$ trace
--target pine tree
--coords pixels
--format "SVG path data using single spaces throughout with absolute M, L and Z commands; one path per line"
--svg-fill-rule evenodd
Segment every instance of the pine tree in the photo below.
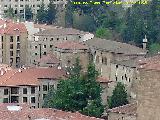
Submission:
M 24 10 L 25 14 L 25 19 L 27 20 L 31 20 L 33 17 L 33 15 L 31 7 L 28 6 L 30 5 L 26 5 L 25 8 L 25 12 Z
M 112 108 L 120 106 L 127 104 L 128 104 L 127 95 L 127 91 L 126 93 L 125 87 L 122 83 L 118 82 L 117 85 L 113 91 L 113 93 L 111 97 L 108 102 L 109 108 Z
M 15 15 L 14 16 L 14 12 L 13 8 L 9 7 L 7 10 L 7 11 L 4 16 L 8 18 L 13 19 Z

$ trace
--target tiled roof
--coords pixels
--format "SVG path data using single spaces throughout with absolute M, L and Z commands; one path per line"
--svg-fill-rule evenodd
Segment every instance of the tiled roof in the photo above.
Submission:
M 116 64 L 128 67 L 134 68 L 138 67 L 138 63 L 140 59 L 141 58 L 133 58 L 131 59 L 119 61 L 115 61 L 112 63 Z
M 57 57 L 53 54 L 49 53 L 50 54 L 44 55 L 43 54 L 42 58 L 37 60 L 37 62 L 41 63 L 52 64 L 57 64 L 61 62 L 56 58 Z
M 117 107 L 113 108 L 108 110 L 108 112 L 118 113 L 122 114 L 135 115 L 136 115 L 137 108 L 137 104 L 135 103 L 131 103 L 133 104 L 129 104 Z
M 110 83 L 111 82 L 108 78 L 100 76 L 100 77 L 97 78 L 97 81 L 101 83 Z
M 81 43 L 73 41 L 65 41 L 61 43 L 58 43 L 54 46 L 59 49 L 73 50 L 86 50 L 89 48 L 87 46 Z
M 139 67 L 137 68 L 141 69 L 152 70 L 158 70 L 159 72 L 160 68 L 160 55 L 157 55 L 152 57 L 146 58 L 139 60 Z
M 39 32 L 34 35 L 39 36 L 52 36 L 67 35 L 78 35 L 86 33 L 85 32 L 77 30 L 78 29 L 68 28 L 55 28 L 53 29 L 47 29 Z
M 93 37 L 95 38 L 88 40 L 85 42 L 89 47 L 93 47 L 93 48 L 101 50 L 108 51 L 116 53 L 129 54 L 146 54 L 146 50 L 142 50 L 144 49 L 128 44 L 119 42 L 116 41 L 103 39 Z
M 53 68 L 33 68 L 18 70 L 19 69 L 8 70 L 4 75 L 0 76 L 0 86 L 11 86 L 28 85 L 39 85 L 40 81 L 39 82 L 40 77 L 41 79 L 46 78 L 57 79 L 64 78 L 66 74 L 66 72 L 64 70 L 55 68 L 51 67 Z
M 15 35 L 19 35 L 21 33 L 27 33 L 27 30 L 24 24 L 22 23 L 14 23 L 11 21 L 6 21 L 3 25 L 3 27 L 5 23 L 6 25 L 5 29 L 4 27 L 0 28 L 0 34 L 4 34 Z
M 1 107 L 3 106 L 2 110 L 1 108 L 0 110 L 0 114 L 1 118 L 0 119 L 3 120 L 37 120 L 35 119 L 44 120 L 103 120 L 103 119 L 92 117 L 87 116 L 83 115 L 78 112 L 73 113 L 69 112 L 67 112 L 59 110 L 48 108 L 39 108 L 35 109 L 26 107 L 28 106 L 20 105 L 21 109 L 17 111 L 12 111 L 7 109 L 7 106 L 8 104 L 5 105 L 0 105 Z M 11 106 L 10 104 L 9 106 Z

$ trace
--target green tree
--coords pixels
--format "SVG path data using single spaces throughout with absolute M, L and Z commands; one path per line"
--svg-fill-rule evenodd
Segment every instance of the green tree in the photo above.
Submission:
M 7 10 L 7 11 L 4 16 L 8 18 L 13 19 L 15 17 L 13 8 L 9 7 Z
M 79 60 L 80 59 L 76 59 L 76 62 L 70 71 L 70 75 L 68 79 L 64 80 L 61 80 L 59 83 L 57 90 L 53 91 L 51 95 L 51 91 L 47 97 L 46 96 L 44 107 L 51 107 L 67 111 L 74 111 L 72 112 L 78 111 L 86 115 L 100 117 L 102 114 L 104 110 L 101 100 L 101 95 L 102 89 L 99 83 L 97 83 L 96 79 L 98 75 L 98 73 L 95 69 L 95 67 L 93 64 L 89 64 L 88 66 L 88 70 L 86 74 L 82 74 L 81 67 Z
M 117 85 L 113 91 L 113 93 L 111 97 L 110 97 L 108 102 L 109 108 L 112 108 L 120 106 L 127 104 L 128 104 L 127 95 L 127 91 L 126 93 L 125 87 L 122 83 L 118 82 Z
M 56 15 L 57 11 L 53 2 L 53 0 L 50 0 L 50 2 L 48 6 L 46 17 L 47 22 L 50 24 L 53 24 L 51 23 L 55 22 Z
M 96 31 L 96 37 L 107 39 L 113 38 L 112 37 L 112 33 L 109 29 L 105 28 L 98 28 Z
M 152 54 L 158 54 L 156 53 L 160 52 L 160 44 L 158 43 L 154 43 L 150 45 L 149 48 L 149 53 Z
M 38 22 L 41 23 L 46 23 L 47 19 L 46 17 L 47 15 L 47 10 L 45 8 L 44 1 L 42 1 L 42 2 L 39 9 L 37 13 L 37 16 L 36 17 Z
M 28 6 L 30 5 L 26 5 L 25 8 L 25 12 L 24 10 L 25 14 L 25 19 L 28 20 L 32 20 L 33 16 L 32 10 L 31 7 Z

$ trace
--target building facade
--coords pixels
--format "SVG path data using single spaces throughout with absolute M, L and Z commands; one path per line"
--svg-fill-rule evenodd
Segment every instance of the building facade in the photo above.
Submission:
M 1 5 L 0 9 L 2 17 L 7 11 L 9 7 L 13 8 L 15 16 L 16 15 L 22 15 L 22 17 L 25 13 L 25 6 L 29 5 L 28 6 L 32 9 L 33 14 L 37 14 L 38 10 L 39 10 L 40 6 L 42 3 L 42 1 L 44 1 L 43 2 L 46 8 L 48 6 L 49 2 L 49 0 L 7 0 L 1 0 L 0 3 Z M 54 4 L 58 7 L 63 7 L 64 9 L 66 2 L 67 4 L 66 0 L 60 0 L 62 1 L 56 0 L 54 0 Z
M 64 70 L 55 68 L 25 68 L 23 69 L 19 69 L 7 70 L 2 73 L 1 72 L 1 76 L 0 94 L 0 102 L 3 103 L 26 103 L 30 105 L 35 108 L 37 108 L 42 107 L 43 103 L 44 100 L 49 90 L 52 88 L 56 89 L 57 88 L 58 80 L 66 77 L 66 73 Z
M 27 54 L 28 34 L 27 30 L 24 24 L 22 23 L 16 23 L 9 21 L 5 21 L 5 22 L 1 28 L 0 36 L 1 46 L 2 63 L 7 64 L 13 67 L 21 67 L 21 66 L 26 64 L 27 58 Z

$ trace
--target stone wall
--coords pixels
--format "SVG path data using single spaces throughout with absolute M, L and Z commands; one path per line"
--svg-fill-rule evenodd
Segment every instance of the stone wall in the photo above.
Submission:
M 138 74 L 140 77 L 140 79 L 138 79 L 137 86 L 137 98 L 138 102 L 137 115 L 137 120 L 159 120 L 160 118 L 160 71 L 149 71 L 141 69 L 138 73 Z

